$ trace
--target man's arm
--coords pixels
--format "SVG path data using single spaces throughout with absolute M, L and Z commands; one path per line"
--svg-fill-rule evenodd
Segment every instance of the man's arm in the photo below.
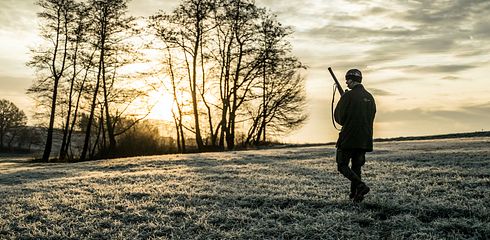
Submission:
M 346 109 L 348 100 L 346 95 L 343 95 L 340 99 L 336 107 L 334 112 L 334 116 L 335 120 L 338 124 L 343 125 L 344 123 L 346 113 Z

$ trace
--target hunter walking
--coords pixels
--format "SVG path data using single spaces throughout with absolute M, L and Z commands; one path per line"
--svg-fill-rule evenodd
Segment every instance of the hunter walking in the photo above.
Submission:
M 365 162 L 365 153 L 373 151 L 373 126 L 376 110 L 376 105 L 373 96 L 366 90 L 362 84 L 362 73 L 357 69 L 351 69 L 345 74 L 346 83 L 350 91 L 346 91 L 341 97 L 335 109 L 334 115 L 335 121 L 342 126 L 336 146 L 337 150 L 336 155 L 336 159 L 338 171 L 344 176 L 351 181 L 350 195 L 348 196 L 355 202 L 361 202 L 370 189 L 362 180 L 361 175 L 361 169 Z M 351 161 L 351 167 L 348 166 Z

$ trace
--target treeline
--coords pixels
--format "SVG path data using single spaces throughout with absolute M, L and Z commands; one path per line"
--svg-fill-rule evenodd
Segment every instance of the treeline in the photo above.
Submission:
M 159 12 L 147 19 L 138 19 L 129 15 L 127 11 L 127 0 L 42 0 L 37 3 L 42 9 L 38 16 L 40 20 L 40 35 L 46 41 L 32 51 L 32 57 L 28 65 L 36 70 L 37 77 L 28 91 L 37 102 L 37 118 L 46 123 L 47 131 L 43 159 L 47 162 L 52 154 L 53 132 L 56 127 L 62 130 L 61 146 L 57 155 L 61 161 L 67 158 L 83 160 L 94 158 L 128 155 L 128 138 L 150 111 L 152 105 L 144 104 L 148 97 L 148 91 L 157 87 L 150 79 L 159 79 L 158 83 L 171 95 L 173 120 L 176 150 L 180 152 L 189 151 L 189 146 L 195 146 L 197 151 L 234 149 L 239 145 L 261 144 L 271 136 L 278 136 L 298 127 L 306 120 L 304 80 L 300 74 L 305 67 L 293 56 L 287 38 L 293 31 L 281 25 L 273 14 L 249 0 L 185 0 L 171 13 Z M 144 73 L 133 71 L 136 64 L 150 64 L 152 55 L 157 55 L 159 64 L 156 70 L 148 70 Z M 74 133 L 84 134 L 79 152 L 71 151 Z M 144 141 L 140 138 L 133 141 L 136 146 Z M 151 134 L 142 134 L 148 138 L 152 138 Z M 133 112 L 136 107 L 140 113 Z
M 442 134 L 438 135 L 420 136 L 397 137 L 391 138 L 378 138 L 373 140 L 376 142 L 383 142 L 398 141 L 402 141 L 423 140 L 431 140 L 442 139 L 461 138 L 465 138 L 486 137 L 490 137 L 490 131 L 485 131 L 481 130 L 483 131 L 469 132 L 460 133 Z

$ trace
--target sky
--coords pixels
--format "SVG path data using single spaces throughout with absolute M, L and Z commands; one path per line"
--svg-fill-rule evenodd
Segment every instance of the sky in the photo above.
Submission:
M 427 135 L 490 130 L 490 1 L 486 0 L 437 0 L 433 1 L 397 0 L 388 1 L 372 0 L 255 0 L 258 6 L 265 7 L 277 15 L 280 22 L 293 28 L 295 32 L 289 37 L 294 53 L 308 68 L 305 73 L 309 118 L 305 125 L 281 140 L 296 143 L 318 143 L 335 141 L 338 133 L 331 121 L 332 80 L 327 68 L 332 67 L 342 85 L 346 88 L 344 77 L 346 71 L 351 68 L 359 68 L 363 74 L 363 84 L 375 97 L 378 111 L 375 119 L 374 138 Z M 35 0 L 0 0 L 0 97 L 12 101 L 27 113 L 34 107 L 33 102 L 25 93 L 34 78 L 34 71 L 24 65 L 29 59 L 29 48 L 34 48 L 38 39 Z M 175 0 L 134 0 L 129 3 L 129 12 L 135 16 L 150 16 L 159 10 L 170 11 L 180 2 Z

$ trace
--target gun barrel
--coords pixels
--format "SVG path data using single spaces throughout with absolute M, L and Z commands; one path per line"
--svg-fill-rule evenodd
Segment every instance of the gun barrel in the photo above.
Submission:
M 344 90 L 342 88 L 335 75 L 331 67 L 328 67 L 328 69 L 331 75 L 334 80 L 338 90 L 341 96 L 342 95 L 344 94 Z

